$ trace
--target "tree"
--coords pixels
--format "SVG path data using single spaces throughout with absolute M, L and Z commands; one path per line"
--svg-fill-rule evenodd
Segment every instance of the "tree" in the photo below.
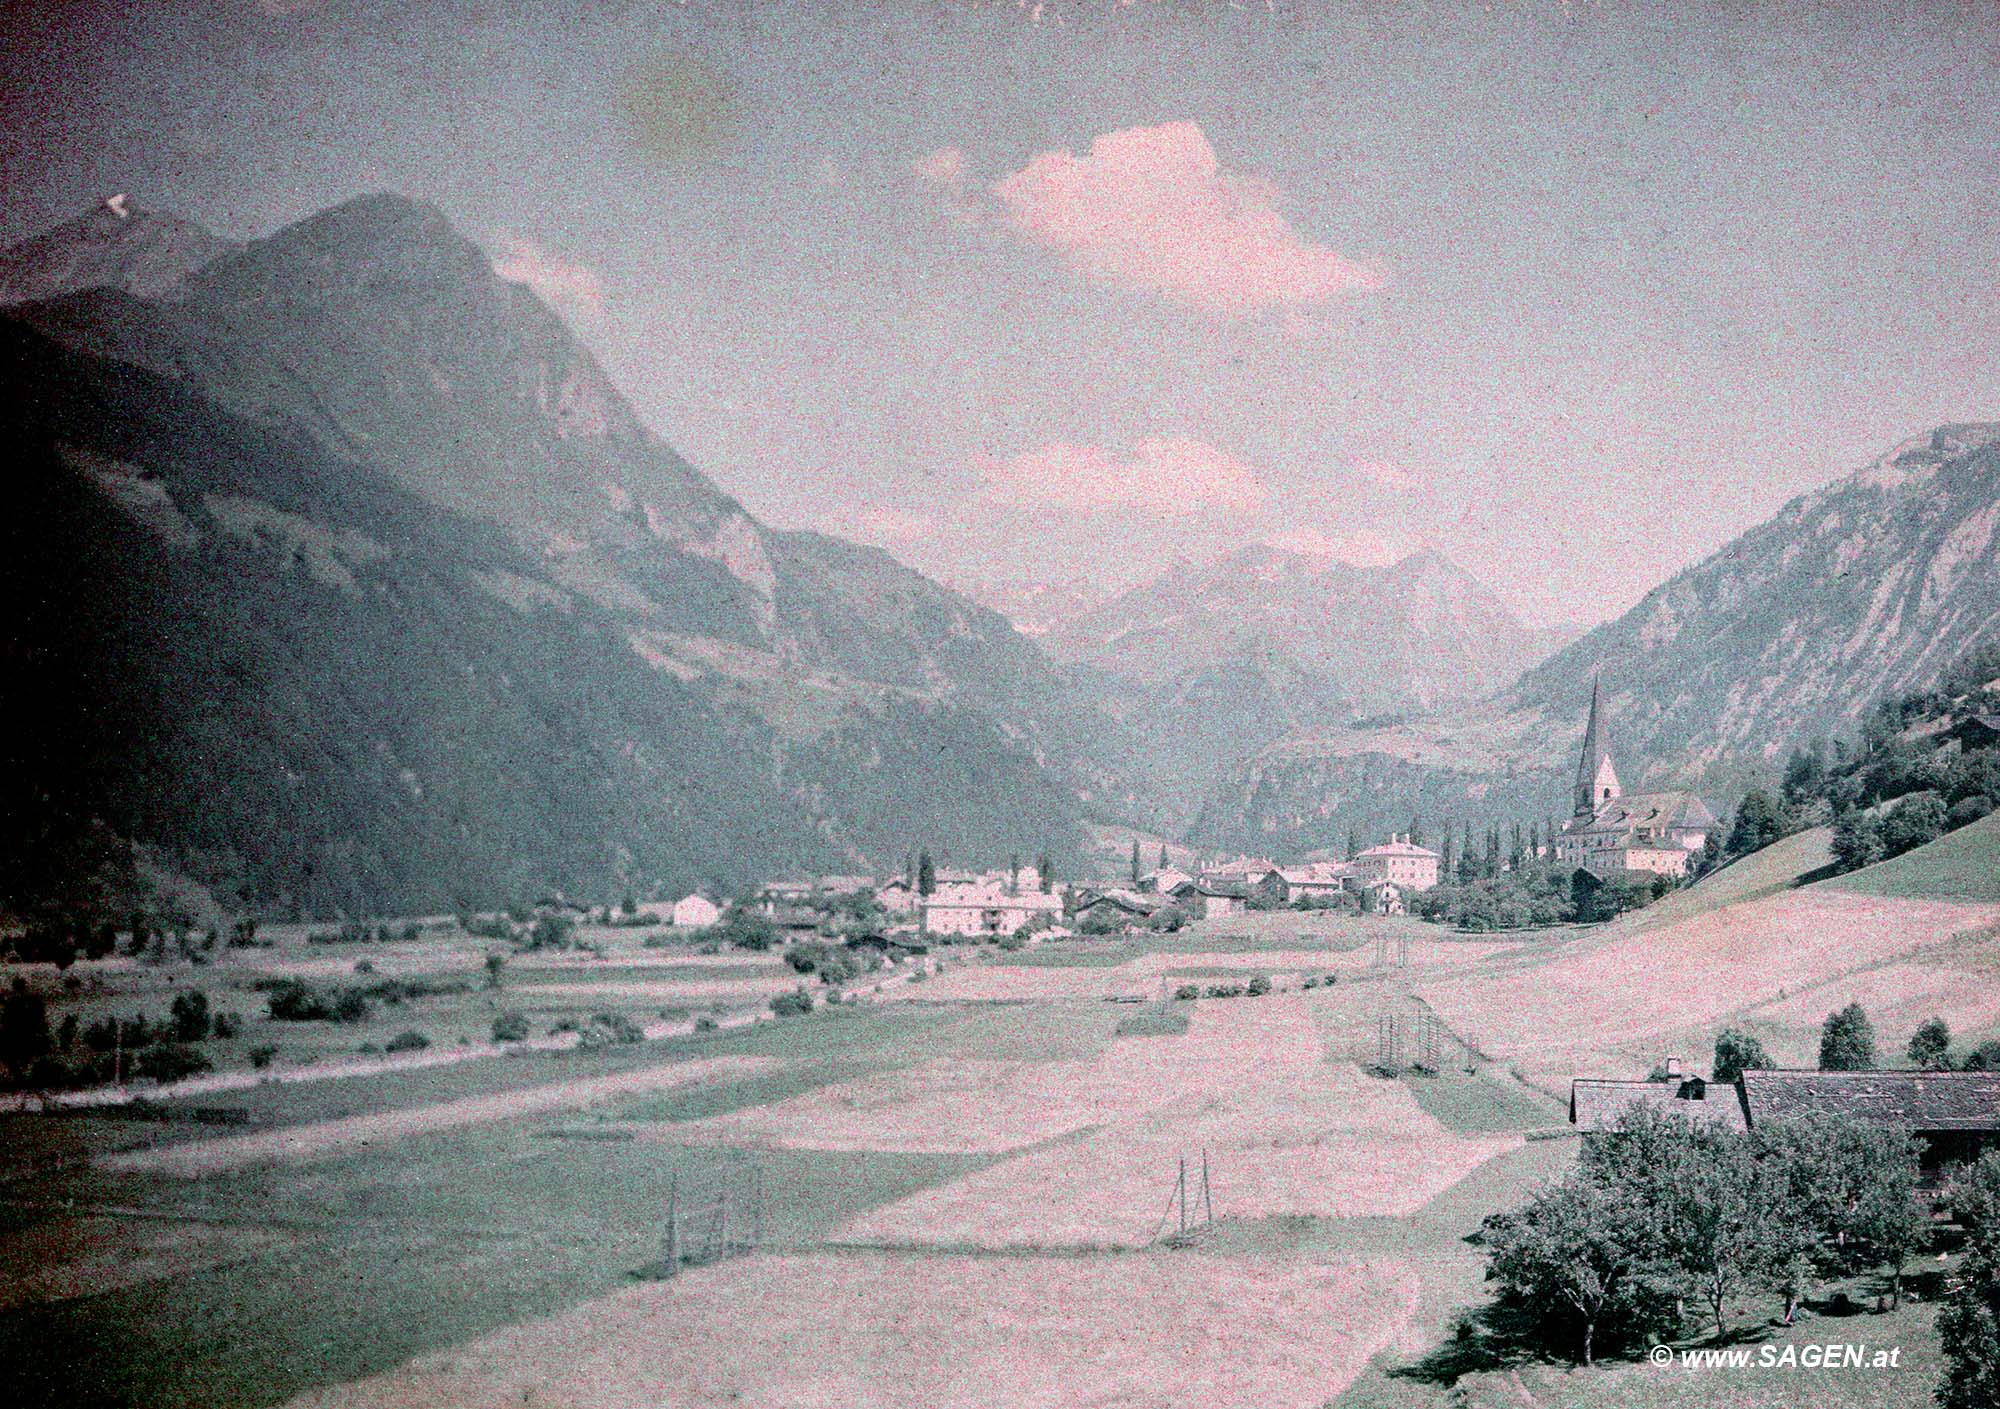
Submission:
M 1920 1025 L 1912 1036 L 1907 1049 L 1909 1059 L 1922 1070 L 1942 1071 L 1951 1069 L 1950 1056 L 1951 1034 L 1948 1024 L 1940 1017 L 1933 1017 Z
M 175 996 L 170 1007 L 171 1026 L 176 1040 L 185 1043 L 203 1041 L 209 1034 L 211 1022 L 208 999 L 204 992 L 196 990 Z
M 635 916 L 638 911 L 638 902 L 635 894 L 628 889 L 621 898 L 620 907 L 621 913 L 628 918 Z
M 731 908 L 715 929 L 716 937 L 723 942 L 746 951 L 761 952 L 769 950 L 779 937 L 777 927 L 770 918 L 753 909 L 739 905 Z
M 1140 848 L 1138 840 L 1135 838 L 1132 843 L 1129 862 L 1130 880 L 1132 884 L 1136 886 L 1140 880 L 1141 870 Z
M 1357 858 L 1361 850 L 1356 829 L 1351 826 L 1347 829 L 1346 854 L 1346 859 L 1351 861 Z
M 1617 1188 L 1588 1177 L 1575 1177 L 1540 1191 L 1521 1211 L 1488 1217 L 1483 1228 L 1491 1278 L 1501 1284 L 1503 1297 L 1528 1309 L 1556 1304 L 1572 1312 L 1579 1323 L 1579 1360 L 1593 1366 L 1599 1329 L 1633 1301 L 1645 1264 L 1640 1209 Z
M 1875 1265 L 1886 1267 L 1890 1274 L 1892 1307 L 1900 1307 L 1903 1273 L 1910 1260 L 1928 1244 L 1930 1233 L 1929 1210 L 1918 1191 L 1919 1143 L 1900 1128 L 1861 1126 L 1852 1133 L 1853 1155 L 1859 1169 L 1857 1196 L 1849 1217 L 1849 1229 Z
M 1934 793 L 1929 792 L 1904 799 L 1882 824 L 1882 843 L 1887 856 L 1898 855 L 1935 840 L 1945 832 L 1948 818 L 1945 802 Z
M 1167 869 L 1170 863 L 1166 844 L 1162 843 L 1159 851 L 1157 863 L 1157 868 L 1163 870 Z
M 1884 855 L 1882 832 L 1875 818 L 1860 808 L 1847 808 L 1836 817 L 1832 840 L 1832 853 L 1837 869 L 1842 872 L 1856 870 L 1879 861 Z
M 29 987 L 24 978 L 16 975 L 4 999 L 0 999 L 0 1060 L 5 1062 L 17 1081 L 23 1079 L 32 1065 L 51 1051 L 52 1040 L 44 998 Z
M 1875 1043 L 1872 1025 L 1858 1003 L 1850 1003 L 1847 1007 L 1828 1016 L 1823 1025 L 1819 1062 L 1820 1069 L 1831 1071 L 1855 1071 L 1872 1069 L 1876 1066 Z
M 1940 1409 L 1987 1409 L 2000 1402 L 2000 1153 L 1988 1152 L 1969 1170 L 1955 1179 L 1948 1192 L 1954 1215 L 1967 1233 L 1966 1256 L 1948 1285 L 1936 1323 L 1945 1364 L 1945 1377 L 1935 1393 Z
M 1054 879 L 1054 867 L 1051 859 L 1046 853 L 1039 857 L 1037 867 L 1041 894 L 1047 894 L 1051 892 Z
M 1763 789 L 1749 790 L 1739 804 L 1727 844 L 1729 855 L 1740 856 L 1759 850 L 1783 836 L 1784 826 L 1779 807 Z
M 1439 878 L 1448 885 L 1453 876 L 1453 857 L 1454 841 L 1453 830 L 1448 823 L 1443 829 L 1440 844 Z
M 935 865 L 931 853 L 926 849 L 919 853 L 917 869 L 917 890 L 921 896 L 928 897 L 935 893 L 936 887 Z
M 1769 1057 L 1755 1036 L 1733 1028 L 1725 1028 L 1716 1038 L 1712 1068 L 1712 1080 L 1717 1083 L 1734 1083 L 1744 1070 L 1769 1068 L 1771 1064 Z
M 1413 845 L 1420 846 L 1424 845 L 1424 835 L 1420 819 L 1417 815 L 1413 814 L 1409 824 L 1407 835 L 1409 842 Z

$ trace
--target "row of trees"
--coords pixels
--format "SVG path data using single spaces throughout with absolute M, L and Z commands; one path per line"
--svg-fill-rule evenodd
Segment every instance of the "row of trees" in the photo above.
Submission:
M 1818 1063 L 1822 1071 L 1865 1071 L 1879 1068 L 1875 1031 L 1864 1009 L 1856 1002 L 1828 1015 L 1822 1026 Z M 1915 1028 L 1904 1051 L 1910 1065 L 1923 1071 L 2000 1070 L 2000 1041 L 1985 1041 L 1961 1059 L 1953 1057 L 1951 1027 L 1940 1017 L 1932 1017 Z M 1733 1028 L 1724 1028 L 1717 1036 L 1711 1070 L 1713 1081 L 1734 1082 L 1743 1070 L 1768 1068 L 1774 1065 L 1755 1035 Z
M 1822 1281 L 1882 1269 L 1898 1302 L 1904 1270 L 1930 1239 L 1931 1218 L 1917 1187 L 1919 1144 L 1902 1131 L 1817 1117 L 1745 1132 L 1645 1112 L 1630 1117 L 1619 1132 L 1589 1141 L 1572 1176 L 1537 1193 L 1525 1207 L 1487 1218 L 1481 1235 L 1501 1302 L 1525 1317 L 1537 1337 L 1590 1365 L 1599 1352 L 1680 1335 L 1689 1305 L 1702 1308 L 1717 1337 L 1727 1335 L 1729 1306 L 1748 1296 L 1768 1296 L 1789 1325 L 1803 1299 Z

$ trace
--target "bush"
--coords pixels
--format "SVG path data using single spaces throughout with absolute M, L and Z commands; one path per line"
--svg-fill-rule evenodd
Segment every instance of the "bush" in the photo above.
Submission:
M 1872 1025 L 1858 1003 L 1850 1003 L 1846 1008 L 1829 1015 L 1823 1024 L 1819 1063 L 1821 1070 L 1850 1071 L 1873 1069 L 1876 1065 L 1875 1041 Z
M 226 1040 L 240 1036 L 242 1019 L 236 1013 L 221 1013 L 214 1017 L 212 1027 L 213 1037 Z
M 1267 976 L 1257 975 L 1250 980 L 1246 990 L 1248 996 L 1257 997 L 1267 995 L 1271 990 L 1271 981 Z
M 573 942 L 575 923 L 564 916 L 545 916 L 535 921 L 527 941 L 529 950 L 558 949 L 568 949 Z
M 213 1062 L 197 1048 L 182 1042 L 170 1042 L 148 1048 L 135 1064 L 135 1074 L 164 1084 L 184 1079 L 213 1069 Z
M 1768 1069 L 1772 1064 L 1760 1041 L 1753 1035 L 1729 1027 L 1718 1034 L 1715 1044 L 1711 1075 L 1712 1080 L 1718 1083 L 1733 1083 L 1744 1069 Z
M 1245 990 L 1241 985 L 1210 985 L 1205 991 L 1204 996 L 1208 998 L 1231 998 L 1243 996 Z
M 321 1020 L 344 1023 L 360 1022 L 366 1018 L 368 1011 L 367 996 L 359 989 L 347 988 L 330 993 L 302 980 L 282 979 L 272 986 L 267 1000 L 270 1018 L 281 1021 L 308 1021 Z
M 1176 989 L 1174 997 L 1177 1001 L 1189 1001 L 1199 999 L 1200 991 L 1197 985 L 1191 984 L 1183 984 Z
M 250 1049 L 248 1056 L 254 1068 L 261 1070 L 267 1068 L 279 1053 L 275 1044 L 261 1044 Z
M 706 1033 L 718 1030 L 718 1025 L 715 1019 L 706 1015 L 696 1017 L 693 1026 L 696 1033 Z
M 1951 1041 L 1950 1026 L 1940 1017 L 1933 1017 L 1918 1027 L 1908 1043 L 1908 1058 L 1921 1069 L 1936 1071 L 1949 1070 L 1951 1066 L 1949 1054 Z
M 1024 948 L 1027 941 L 1022 932 L 1018 931 L 1000 934 L 995 941 L 998 948 L 1006 952 L 1018 952 Z
M 636 1044 L 644 1040 L 643 1028 L 626 1014 L 595 1013 L 580 1034 L 579 1046 L 585 1050 L 596 1050 L 607 1046 Z
M 386 1043 L 385 1050 L 391 1053 L 426 1049 L 431 1045 L 427 1035 L 415 1030 L 404 1030 L 393 1037 Z
M 372 975 L 378 971 L 372 961 L 364 959 L 356 962 L 353 966 L 353 972 L 357 975 Z
M 495 1042 L 516 1042 L 524 1040 L 529 1036 L 530 1028 L 528 1020 L 524 1014 L 510 1011 L 501 1014 L 495 1018 L 492 1027 L 492 1037 Z
M 779 936 L 776 925 L 767 917 L 752 909 L 736 906 L 731 909 L 715 929 L 716 938 L 741 950 L 765 953 L 777 943 Z
M 809 993 L 802 987 L 792 993 L 779 995 L 770 1000 L 770 1010 L 779 1017 L 794 1016 L 802 1016 L 811 1012 L 814 1006 L 814 1001 Z

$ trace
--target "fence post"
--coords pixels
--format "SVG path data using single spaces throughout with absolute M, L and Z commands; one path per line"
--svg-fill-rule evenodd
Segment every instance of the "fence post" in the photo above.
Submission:
M 1204 1146 L 1202 1154 L 1202 1187 L 1204 1199 L 1205 1223 L 1213 1224 L 1213 1212 L 1210 1188 L 1208 1152 Z
M 1179 1172 L 1177 1186 L 1177 1198 L 1180 1208 L 1180 1232 L 1183 1236 L 1187 1233 L 1188 1214 L 1186 1198 L 1186 1161 L 1183 1155 L 1179 1161 Z

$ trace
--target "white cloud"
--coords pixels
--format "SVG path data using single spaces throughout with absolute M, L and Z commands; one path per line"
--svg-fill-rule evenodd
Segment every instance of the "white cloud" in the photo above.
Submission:
M 1003 460 L 988 460 L 979 467 L 986 497 L 1021 508 L 1050 508 L 1082 513 L 1126 512 L 1171 517 L 1198 510 L 1251 515 L 1262 509 L 1270 494 L 1264 482 L 1248 465 L 1221 449 L 1189 437 L 1141 438 L 1126 453 L 1091 445 L 1057 441 Z
M 1364 529 L 1332 537 L 1317 528 L 1308 526 L 1268 535 L 1263 540 L 1268 546 L 1307 556 L 1322 557 L 1356 566 L 1388 566 L 1400 561 L 1417 550 L 1418 544 L 1407 535 L 1392 531 Z
M 992 186 L 1013 229 L 1027 241 L 1060 252 L 1076 271 L 1099 282 L 1143 289 L 1220 316 L 1235 317 L 1323 304 L 1346 290 L 1379 286 L 1381 274 L 1300 236 L 1279 208 L 1280 193 L 1267 181 L 1223 167 L 1200 128 L 1190 121 L 1117 131 L 1097 137 L 1083 157 L 1066 150 L 1044 152 Z
M 580 262 L 567 259 L 508 229 L 496 230 L 491 240 L 496 250 L 490 261 L 495 274 L 505 281 L 524 284 L 559 313 L 585 321 L 601 320 L 605 312 L 601 282 L 594 269 Z

